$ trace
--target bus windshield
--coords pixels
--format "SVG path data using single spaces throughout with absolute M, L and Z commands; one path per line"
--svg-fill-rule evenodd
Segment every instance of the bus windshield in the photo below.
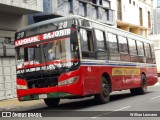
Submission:
M 66 67 L 68 68 L 76 65 L 78 61 L 78 48 L 77 44 L 72 43 L 70 38 L 61 38 L 63 39 L 53 40 L 48 41 L 50 42 L 45 42 L 40 44 L 36 44 L 31 46 L 26 46 L 16 47 L 17 59 L 17 68 L 22 68 L 27 65 L 36 65 L 41 64 L 39 65 L 48 64 L 54 64 L 58 62 L 60 64 L 61 62 L 61 65 L 58 65 L 58 67 Z

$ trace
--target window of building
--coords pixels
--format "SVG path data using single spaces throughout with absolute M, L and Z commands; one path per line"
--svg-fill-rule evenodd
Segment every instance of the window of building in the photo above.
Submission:
M 97 0 L 92 0 L 92 3 L 97 4 Z
M 10 38 L 12 37 L 5 37 L 4 43 L 9 44 L 13 44 L 15 42 Z
M 129 0 L 130 5 L 132 2 L 132 0 Z
M 103 5 L 103 4 L 102 0 L 100 0 L 99 4 L 102 5 Z
M 151 28 L 151 18 L 150 11 L 148 11 L 148 27 Z
M 93 12 L 92 15 L 94 20 L 95 18 L 95 20 L 99 18 L 98 14 L 99 16 L 98 11 L 98 7 L 96 6 L 92 6 L 92 10 Z
M 109 47 L 109 51 L 112 52 L 118 52 L 118 48 L 117 35 L 110 33 L 108 33 L 108 37 Z
M 127 38 L 120 36 L 118 36 L 119 44 L 119 52 L 124 53 L 128 53 L 128 47 Z
M 100 30 L 95 30 L 96 37 L 97 43 L 97 49 L 100 50 L 105 50 L 105 39 L 104 32 Z
M 117 18 L 118 20 L 122 20 L 122 11 L 121 0 L 117 0 Z
M 69 13 L 73 13 L 73 0 L 68 0 L 69 12 Z
M 136 44 L 135 40 L 131 39 L 128 39 L 129 45 L 130 54 L 133 55 L 137 55 L 137 51 Z
M 143 26 L 143 17 L 142 8 L 139 7 L 139 16 L 140 26 Z
M 152 58 L 151 57 L 151 53 L 150 44 L 145 43 L 144 46 L 145 44 L 145 51 L 146 57 Z
M 140 56 L 144 56 L 144 50 L 143 43 L 139 41 L 137 41 L 138 54 Z
M 103 3 L 103 6 L 107 8 L 111 8 L 111 6 L 110 1 L 106 0 L 103 0 L 102 5 Z M 101 2 L 100 1 L 100 3 L 101 3 Z
M 105 21 L 109 21 L 109 13 L 108 9 L 104 9 L 103 7 L 103 18 L 101 18 Z
M 133 1 L 133 5 L 135 6 L 135 1 Z
M 160 4 L 160 0 L 157 0 L 157 5 L 159 8 Z
M 86 3 L 82 2 L 79 2 L 79 14 L 80 16 L 84 16 L 84 18 L 87 14 L 87 7 Z

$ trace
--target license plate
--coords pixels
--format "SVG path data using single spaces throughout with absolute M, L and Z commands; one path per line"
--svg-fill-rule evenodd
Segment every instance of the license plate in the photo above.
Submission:
M 38 96 L 40 97 L 39 98 L 43 99 L 46 98 L 47 98 L 47 94 L 42 94 Z

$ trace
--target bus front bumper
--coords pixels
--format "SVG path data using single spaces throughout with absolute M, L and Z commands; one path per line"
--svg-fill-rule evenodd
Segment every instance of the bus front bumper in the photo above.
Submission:
M 57 85 L 52 87 L 40 88 L 30 88 L 32 89 L 27 88 L 25 80 L 20 79 L 22 80 L 17 80 L 17 86 L 18 86 L 17 90 L 17 94 L 19 101 L 34 100 L 40 99 L 53 98 L 68 98 L 74 96 L 83 96 L 83 85 L 81 81 L 81 79 L 78 79 L 75 83 L 64 85 Z
M 24 96 L 19 98 L 20 101 L 24 101 L 35 100 L 41 99 L 54 98 L 66 98 L 75 96 L 75 95 L 67 93 L 62 93 L 58 92 L 60 93 L 56 93 L 52 92 L 54 93 L 43 94 L 39 94 L 31 95 Z

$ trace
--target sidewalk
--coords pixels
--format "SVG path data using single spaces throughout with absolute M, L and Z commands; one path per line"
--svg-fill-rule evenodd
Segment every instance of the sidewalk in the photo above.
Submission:
M 27 101 L 22 102 L 18 101 L 18 99 L 17 98 L 13 98 L 13 99 L 4 100 L 0 101 L 0 111 L 9 110 L 16 109 L 24 107 L 27 107 L 40 104 L 43 104 L 45 102 L 43 100 L 39 100 Z

